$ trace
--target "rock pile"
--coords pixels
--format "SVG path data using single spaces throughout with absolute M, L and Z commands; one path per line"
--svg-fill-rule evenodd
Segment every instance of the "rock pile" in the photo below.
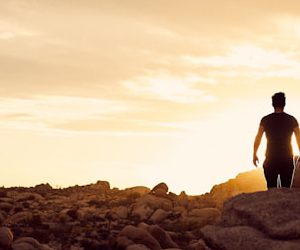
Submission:
M 168 193 L 168 186 L 164 183 L 159 184 L 151 190 L 144 187 L 138 187 L 122 190 L 111 188 L 108 182 L 98 181 L 97 183 L 84 186 L 76 186 L 63 189 L 54 189 L 48 184 L 42 184 L 32 188 L 1 188 L 0 195 L 0 250 L 10 249 L 17 250 L 46 250 L 53 249 L 57 250 L 132 249 L 186 249 L 197 242 L 200 234 L 200 229 L 205 225 L 214 224 L 220 215 L 220 211 L 209 197 L 205 198 L 201 196 L 189 196 L 183 193 L 179 195 Z
M 205 232 L 203 227 L 216 224 L 220 218 L 223 201 L 237 193 L 255 191 L 258 187 L 251 187 L 251 178 L 246 175 L 213 188 L 211 193 L 197 196 L 189 196 L 183 191 L 179 195 L 169 192 L 168 186 L 164 183 L 157 184 L 152 190 L 145 187 L 135 187 L 122 190 L 111 188 L 109 183 L 105 181 L 98 181 L 97 183 L 84 186 L 77 186 L 61 189 L 54 189 L 48 184 L 43 184 L 30 188 L 0 188 L 0 250 L 51 250 L 80 250 L 117 249 L 121 250 L 166 249 L 202 250 L 209 249 L 206 244 L 213 246 L 215 241 L 209 235 L 209 230 L 219 230 L 219 227 L 206 227 Z

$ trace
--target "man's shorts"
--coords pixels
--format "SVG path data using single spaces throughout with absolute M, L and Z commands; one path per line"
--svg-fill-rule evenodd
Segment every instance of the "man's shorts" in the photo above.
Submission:
M 293 174 L 294 166 L 292 157 L 288 157 L 290 158 L 280 159 L 266 159 L 263 165 L 264 169 L 265 179 L 266 177 L 267 185 L 268 189 L 272 188 L 277 187 L 277 183 L 278 175 L 280 175 L 281 185 L 283 187 L 291 188 L 290 187 L 291 183 Z

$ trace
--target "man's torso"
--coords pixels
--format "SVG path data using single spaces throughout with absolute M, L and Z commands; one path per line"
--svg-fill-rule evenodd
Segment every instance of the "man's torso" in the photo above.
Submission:
M 298 126 L 297 120 L 294 117 L 283 112 L 284 113 L 273 113 L 266 116 L 262 118 L 260 125 L 264 127 L 264 130 L 266 134 L 267 142 L 267 148 L 266 155 L 267 159 L 286 159 L 292 157 L 293 153 L 291 143 L 291 138 L 294 130 L 296 126 Z

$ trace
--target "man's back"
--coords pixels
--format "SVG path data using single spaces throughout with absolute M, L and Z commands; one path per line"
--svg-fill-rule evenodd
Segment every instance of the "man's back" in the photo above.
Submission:
M 292 116 L 286 113 L 282 112 L 280 113 L 272 113 L 262 118 L 260 125 L 264 127 L 264 130 L 266 134 L 267 140 L 267 146 L 266 157 L 269 159 L 284 159 L 292 157 L 293 153 L 291 143 L 291 138 L 294 130 L 298 125 L 297 120 Z
M 280 174 L 281 186 L 284 187 L 290 187 L 294 169 L 293 158 L 293 152 L 291 142 L 291 138 L 293 133 L 295 134 L 299 151 L 300 149 L 300 131 L 297 120 L 292 116 L 284 113 L 285 101 L 285 93 L 279 92 L 272 95 L 272 105 L 274 109 L 274 113 L 265 116 L 261 121 L 254 143 L 253 163 L 256 167 L 259 161 L 257 155 L 257 151 L 264 133 L 266 134 L 267 140 L 267 145 L 266 158 L 263 165 L 265 177 L 267 182 L 268 189 L 277 187 L 277 179 Z

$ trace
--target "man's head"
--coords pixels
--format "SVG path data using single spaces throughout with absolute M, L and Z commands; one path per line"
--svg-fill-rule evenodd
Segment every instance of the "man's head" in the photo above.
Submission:
M 279 93 L 275 93 L 272 97 L 272 104 L 274 108 L 284 108 L 285 106 L 285 99 L 286 101 L 285 94 L 282 92 L 277 92 Z

